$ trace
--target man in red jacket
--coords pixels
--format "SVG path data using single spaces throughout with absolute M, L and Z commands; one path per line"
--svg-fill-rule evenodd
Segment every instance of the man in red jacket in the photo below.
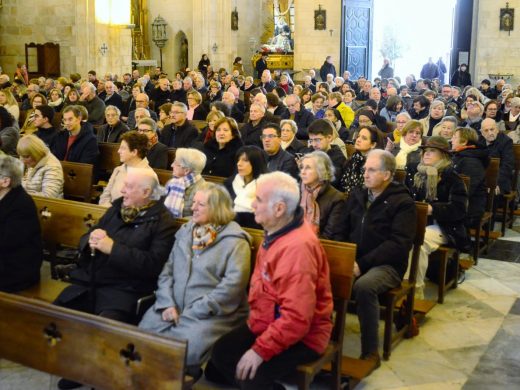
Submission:
M 258 252 L 249 294 L 250 314 L 247 323 L 224 336 L 215 344 L 211 359 L 206 368 L 206 377 L 213 381 L 237 385 L 242 389 L 272 389 L 276 381 L 293 372 L 297 365 L 317 359 L 324 351 L 329 341 L 332 328 L 331 316 L 333 307 L 328 264 L 325 253 L 312 229 L 303 218 L 303 212 L 299 205 L 299 188 L 295 179 L 281 171 L 260 176 L 257 182 L 256 200 L 252 203 L 256 222 L 262 225 L 265 231 L 265 238 Z

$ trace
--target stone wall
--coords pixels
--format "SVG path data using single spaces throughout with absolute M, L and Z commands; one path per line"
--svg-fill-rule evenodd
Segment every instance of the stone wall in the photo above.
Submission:
M 499 21 L 500 9 L 505 7 L 505 2 L 493 0 L 479 0 L 477 22 L 475 30 L 475 58 L 476 56 L 473 78 L 473 83 L 478 83 L 485 78 L 489 78 L 489 73 L 507 73 L 514 74 L 513 78 L 507 82 L 511 82 L 515 87 L 520 81 L 520 0 L 509 0 L 509 8 L 515 8 L 516 14 L 514 30 L 509 33 L 508 32 L 499 30 Z
M 120 27 L 110 26 L 96 22 L 95 16 L 95 0 L 48 0 L 44 2 L 27 0 L 3 0 L 4 7 L 0 11 L 0 63 L 7 74 L 13 75 L 17 62 L 25 62 L 25 43 L 33 42 L 38 43 L 52 42 L 60 44 L 60 63 L 61 73 L 66 76 L 78 71 L 84 77 L 89 70 L 94 69 L 100 74 L 110 71 L 119 75 L 131 69 L 131 39 L 130 30 Z M 104 42 L 108 47 L 108 52 L 103 56 L 99 49 Z
M 341 20 L 341 1 L 337 0 L 322 0 L 316 2 L 301 0 L 295 0 L 295 32 L 294 36 L 295 48 L 294 71 L 302 71 L 312 68 L 319 70 L 327 55 L 331 55 L 338 71 L 339 72 Z M 314 30 L 314 11 L 318 9 L 318 2 L 326 12 L 326 30 Z M 295 79 L 301 79 L 305 72 L 300 72 L 295 75 Z
M 150 24 L 159 14 L 167 21 L 169 39 L 163 50 L 163 68 L 170 76 L 180 68 L 180 45 L 183 35 L 187 38 L 189 45 L 188 67 L 196 68 L 203 52 L 208 55 L 214 68 L 224 67 L 230 69 L 235 56 L 241 56 L 247 72 L 252 72 L 249 59 L 252 53 L 250 49 L 250 38 L 256 39 L 258 43 L 262 30 L 262 22 L 261 15 L 263 0 L 218 0 L 196 0 L 181 2 L 177 2 L 173 5 L 171 1 L 165 0 L 149 0 L 149 16 Z M 236 32 L 231 30 L 231 13 L 236 5 L 239 16 L 239 28 Z M 159 61 L 159 49 L 150 40 L 151 58 Z M 217 47 L 216 51 L 212 50 L 215 43 Z M 151 38 L 151 26 L 149 32 Z

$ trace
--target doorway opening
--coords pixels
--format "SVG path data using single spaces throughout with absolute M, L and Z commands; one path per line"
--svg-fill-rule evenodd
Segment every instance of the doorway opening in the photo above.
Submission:
M 448 71 L 443 82 L 449 82 L 450 57 L 453 40 L 455 7 L 458 0 L 419 1 L 415 0 L 374 0 L 373 7 L 373 26 L 372 65 L 371 74 L 373 80 L 377 75 L 383 64 L 383 59 L 388 58 L 394 71 L 394 76 L 399 76 L 403 83 L 407 74 L 413 74 L 418 80 L 423 65 L 427 62 L 430 56 L 435 64 L 441 57 Z

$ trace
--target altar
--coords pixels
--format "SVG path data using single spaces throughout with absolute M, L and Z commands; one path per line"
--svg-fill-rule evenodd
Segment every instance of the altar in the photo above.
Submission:
M 294 66 L 294 53 L 268 53 L 267 62 L 268 69 L 272 70 L 292 70 Z M 257 59 L 260 59 L 261 55 L 260 53 L 256 53 L 251 59 L 252 65 L 254 69 Z

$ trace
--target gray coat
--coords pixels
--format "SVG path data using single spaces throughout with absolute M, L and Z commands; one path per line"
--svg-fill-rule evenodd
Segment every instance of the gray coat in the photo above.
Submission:
M 248 314 L 248 307 L 246 289 L 250 274 L 251 238 L 232 220 L 217 236 L 215 242 L 195 257 L 192 251 L 192 238 L 193 222 L 189 221 L 180 228 L 176 235 L 176 240 L 168 261 L 159 277 L 155 303 L 144 315 L 139 327 L 175 338 L 188 340 L 187 365 L 201 365 L 209 356 L 211 348 L 217 339 L 245 321 Z M 175 306 L 180 314 L 179 322 L 176 327 L 170 322 L 162 321 L 162 310 Z

